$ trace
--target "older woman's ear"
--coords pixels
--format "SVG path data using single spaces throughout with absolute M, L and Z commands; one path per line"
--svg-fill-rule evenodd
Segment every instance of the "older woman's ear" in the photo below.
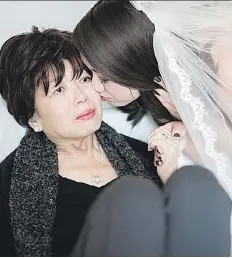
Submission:
M 36 115 L 33 116 L 33 117 L 29 119 L 28 123 L 31 128 L 36 132 L 41 132 L 42 130 L 42 128 L 40 124 L 37 119 Z

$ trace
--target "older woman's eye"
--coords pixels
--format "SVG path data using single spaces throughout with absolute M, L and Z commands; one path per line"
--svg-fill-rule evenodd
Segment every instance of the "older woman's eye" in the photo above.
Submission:
M 57 94 L 62 93 L 64 91 L 64 87 L 58 87 L 55 91 L 54 93 Z
M 86 76 L 80 79 L 80 83 L 87 83 L 92 81 L 92 80 L 91 76 Z

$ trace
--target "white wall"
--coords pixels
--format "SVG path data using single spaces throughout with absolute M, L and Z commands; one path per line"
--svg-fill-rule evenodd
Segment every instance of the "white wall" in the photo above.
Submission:
M 60 29 L 64 29 L 73 30 L 77 23 L 94 4 L 97 1 L 0 1 L 0 13 L 1 11 L 0 20 L 0 46 L 10 37 L 14 35 L 22 32 L 29 31 L 33 25 L 46 28 L 55 27 Z

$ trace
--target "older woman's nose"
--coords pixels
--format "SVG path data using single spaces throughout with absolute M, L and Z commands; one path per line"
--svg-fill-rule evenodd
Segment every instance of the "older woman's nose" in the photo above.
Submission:
M 79 94 L 78 94 L 74 97 L 73 104 L 75 106 L 76 106 L 80 104 L 84 103 L 88 100 L 88 96 L 84 93 L 80 91 Z

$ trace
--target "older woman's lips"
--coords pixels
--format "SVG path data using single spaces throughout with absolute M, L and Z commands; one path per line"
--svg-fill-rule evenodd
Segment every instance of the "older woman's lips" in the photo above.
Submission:
M 95 115 L 95 109 L 91 109 L 89 110 L 88 110 L 80 114 L 76 119 L 77 120 L 88 120 L 94 117 Z

